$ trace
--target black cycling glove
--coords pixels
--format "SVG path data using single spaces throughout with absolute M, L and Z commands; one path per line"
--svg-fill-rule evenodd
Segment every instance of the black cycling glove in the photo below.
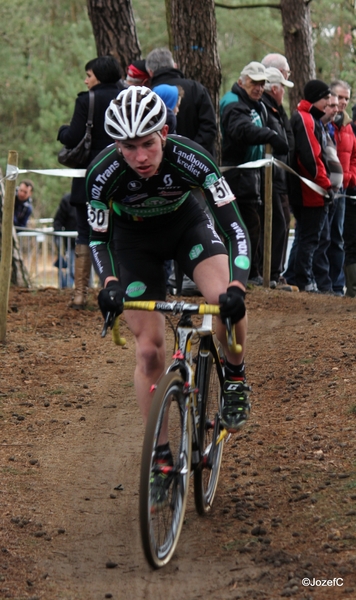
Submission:
M 236 286 L 232 286 L 227 289 L 226 293 L 219 295 L 220 311 L 220 316 L 224 324 L 227 318 L 231 318 L 232 325 L 241 320 L 245 315 L 246 311 L 245 302 L 245 293 L 240 287 Z
M 117 280 L 112 280 L 108 282 L 107 287 L 100 291 L 98 298 L 98 303 L 101 311 L 105 319 L 108 312 L 113 313 L 117 316 L 123 312 L 123 302 L 124 294 L 121 285 Z

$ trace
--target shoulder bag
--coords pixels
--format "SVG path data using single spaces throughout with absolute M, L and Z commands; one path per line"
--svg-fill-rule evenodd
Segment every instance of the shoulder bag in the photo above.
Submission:
M 89 157 L 91 148 L 92 139 L 92 135 L 91 131 L 93 126 L 94 100 L 94 92 L 89 90 L 89 104 L 88 119 L 86 125 L 86 131 L 84 136 L 77 146 L 71 149 L 66 146 L 63 147 L 58 154 L 58 162 L 63 165 L 70 168 L 77 168 L 86 163 Z

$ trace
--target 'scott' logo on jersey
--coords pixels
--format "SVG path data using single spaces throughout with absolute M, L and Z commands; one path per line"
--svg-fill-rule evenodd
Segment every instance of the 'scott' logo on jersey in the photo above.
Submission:
M 170 174 L 166 174 L 163 179 L 165 186 L 172 186 L 173 182 L 172 178 Z
M 142 186 L 142 184 L 140 181 L 134 180 L 135 181 L 130 181 L 127 186 L 130 191 L 135 191 L 139 190 Z

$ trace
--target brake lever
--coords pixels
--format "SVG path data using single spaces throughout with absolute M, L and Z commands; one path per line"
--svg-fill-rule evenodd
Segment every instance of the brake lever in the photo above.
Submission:
M 109 311 L 108 311 L 106 315 L 105 320 L 101 334 L 101 337 L 105 337 L 107 333 L 107 331 L 109 327 L 112 329 L 115 316 L 114 315 L 114 314 Z
M 234 353 L 238 354 L 242 352 L 242 346 L 236 342 L 236 338 L 235 329 L 233 325 L 232 324 L 231 319 L 232 318 L 228 317 L 225 322 L 226 328 L 227 342 L 230 350 Z

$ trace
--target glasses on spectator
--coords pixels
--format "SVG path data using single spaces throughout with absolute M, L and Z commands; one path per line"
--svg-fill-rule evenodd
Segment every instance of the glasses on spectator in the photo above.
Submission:
M 338 99 L 340 100 L 344 100 L 348 102 L 350 99 L 349 97 L 341 96 L 343 95 L 338 95 Z
M 290 75 L 291 75 L 291 71 L 289 70 L 280 69 L 281 72 L 285 79 L 289 79 Z

